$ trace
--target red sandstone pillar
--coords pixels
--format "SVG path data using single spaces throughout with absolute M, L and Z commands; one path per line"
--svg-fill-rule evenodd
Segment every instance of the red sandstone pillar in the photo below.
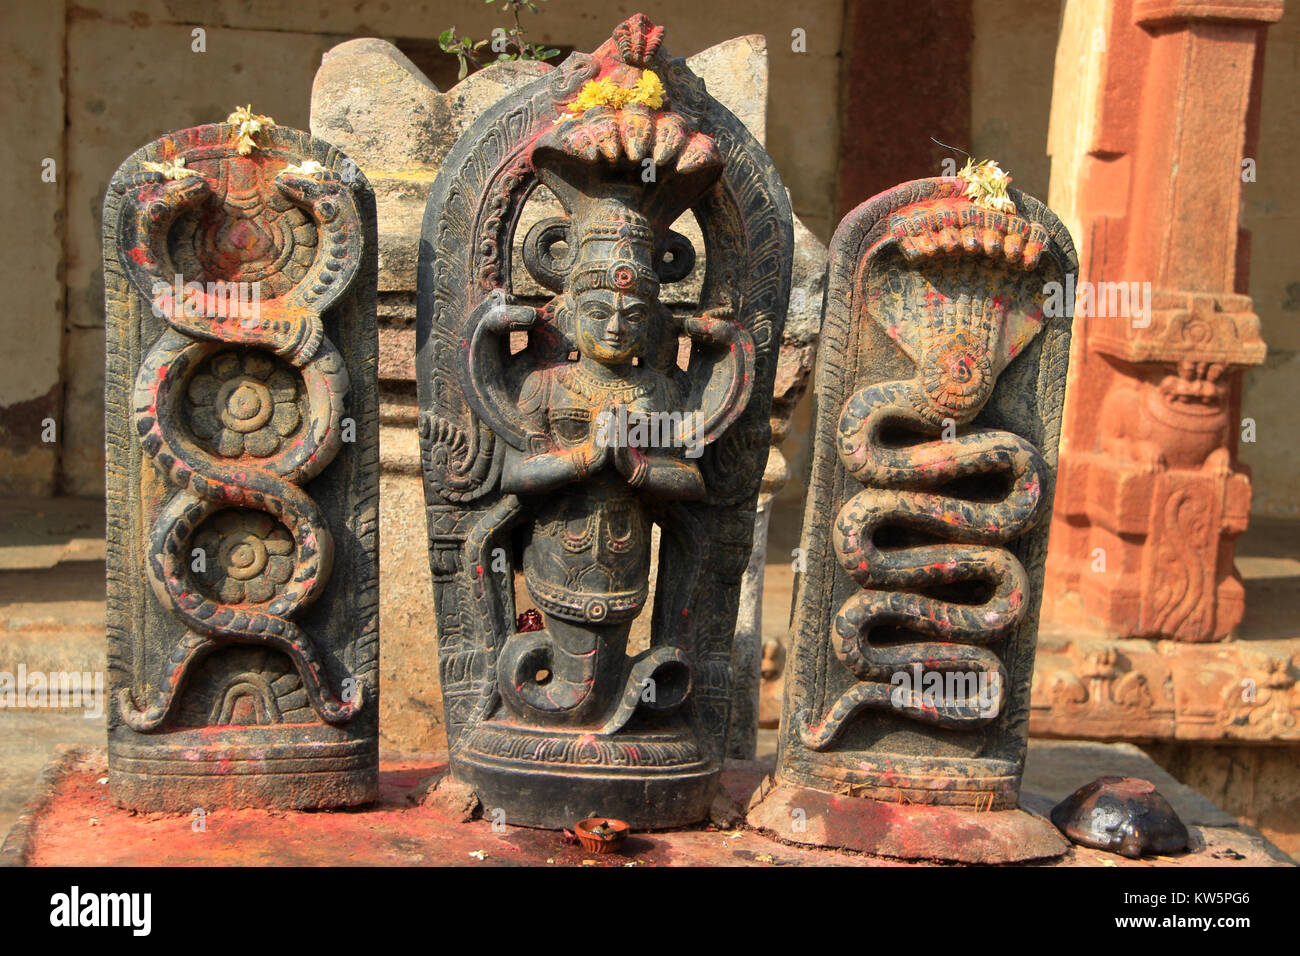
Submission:
M 1229 636 L 1243 616 L 1243 589 L 1233 564 L 1236 537 L 1246 528 L 1250 497 L 1249 471 L 1236 462 L 1242 373 L 1263 360 L 1265 349 L 1249 297 L 1238 293 L 1246 272 L 1246 252 L 1238 222 L 1244 159 L 1253 155 L 1265 29 L 1282 16 L 1283 0 L 1115 0 L 1108 4 L 1082 0 L 1065 15 L 1061 50 L 1079 53 L 1079 69 L 1059 53 L 1052 138 L 1052 199 L 1081 245 L 1080 285 L 1044 611 L 1045 625 L 1093 630 L 1108 636 L 1217 642 Z

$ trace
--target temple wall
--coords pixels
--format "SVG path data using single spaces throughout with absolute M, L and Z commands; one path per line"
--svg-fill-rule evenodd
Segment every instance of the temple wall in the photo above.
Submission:
M 321 0 L 248 5 L 224 0 L 199 7 L 162 0 L 93 0 L 73 5 L 28 0 L 5 6 L 6 96 L 24 108 L 4 111 L 6 168 L 30 168 L 31 141 L 55 162 L 56 182 L 42 182 L 42 168 L 25 169 L 32 188 L 10 190 L 4 198 L 5 222 L 35 224 L 34 230 L 8 229 L 2 243 L 15 282 L 3 320 L 5 347 L 0 362 L 0 487 L 6 494 L 102 494 L 102 287 L 97 265 L 98 205 L 108 174 L 133 146 L 167 129 L 223 118 L 236 103 L 251 103 L 287 125 L 307 125 L 311 79 L 325 50 L 351 36 L 380 36 L 394 41 L 445 89 L 455 81 L 455 60 L 437 50 L 436 33 L 453 23 L 463 35 L 486 37 L 498 13 L 480 2 L 392 4 L 370 0 L 344 6 Z M 1290 243 L 1300 212 L 1300 184 L 1284 170 L 1300 136 L 1300 105 L 1293 96 L 1299 68 L 1300 14 L 1292 8 L 1267 36 L 1257 180 L 1244 194 L 1243 225 L 1252 232 L 1250 287 L 1270 350 L 1268 361 L 1245 378 L 1244 413 L 1256 419 L 1258 441 L 1242 445 L 1241 458 L 1254 469 L 1254 513 L 1294 516 L 1298 446 L 1287 440 L 1288 393 L 1298 371 L 1300 287 Z M 857 45 L 844 32 L 850 4 L 832 0 L 793 5 L 774 0 L 724 0 L 706 5 L 684 0 L 664 0 L 649 9 L 688 54 L 739 34 L 762 33 L 768 37 L 771 82 L 766 141 L 804 223 L 825 242 L 836 224 L 836 186 L 840 165 L 841 65 L 851 63 Z M 969 0 L 969 76 L 955 84 L 968 90 L 968 147 L 978 155 L 996 156 L 1029 193 L 1046 197 L 1050 168 L 1046 145 L 1060 5 L 1052 0 Z M 587 4 L 554 0 L 525 22 L 534 40 L 566 47 L 590 48 L 617 18 L 632 13 L 636 3 L 618 2 L 596 15 Z M 808 408 L 799 409 L 786 454 L 796 464 L 794 479 L 778 499 L 775 526 L 797 522 L 802 490 L 799 467 Z M 943 78 L 946 62 L 918 59 L 911 66 Z M 57 423 L 56 442 L 42 441 L 40 424 L 48 417 Z M 791 32 L 805 30 L 807 52 L 792 51 Z M 204 29 L 206 52 L 193 52 L 195 28 Z

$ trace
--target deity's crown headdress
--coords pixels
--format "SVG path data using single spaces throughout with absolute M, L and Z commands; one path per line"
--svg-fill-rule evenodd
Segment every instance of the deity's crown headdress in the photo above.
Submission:
M 576 294 L 594 289 L 602 289 L 653 298 L 658 295 L 660 282 L 653 265 L 655 234 L 646 217 L 633 208 L 615 199 L 601 199 L 575 225 L 573 265 L 569 278 L 568 292 Z
M 639 13 L 620 24 L 609 41 L 578 66 L 591 78 L 557 106 L 557 122 L 535 142 L 530 158 L 536 174 L 562 204 L 571 223 L 568 244 L 572 251 L 564 288 L 571 294 L 597 288 L 655 297 L 665 274 L 661 260 L 675 219 L 695 205 L 721 176 L 725 163 L 713 137 L 700 128 L 704 86 L 662 49 L 663 29 Z

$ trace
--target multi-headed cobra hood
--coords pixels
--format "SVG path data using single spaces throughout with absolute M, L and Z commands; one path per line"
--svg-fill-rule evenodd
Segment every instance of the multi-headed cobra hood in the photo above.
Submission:
M 949 417 L 960 424 L 971 421 L 989 399 L 999 374 L 1043 328 L 1041 285 L 1033 277 L 1050 239 L 1043 225 L 1010 212 L 981 208 L 956 195 L 958 184 L 943 181 L 932 200 L 890 217 L 883 234 L 868 255 L 869 312 L 917 366 L 918 385 L 916 411 L 935 424 Z M 899 321 L 904 309 L 918 314 L 919 321 Z M 870 277 L 887 273 L 887 281 L 872 284 Z M 899 256 L 908 266 L 898 269 Z
M 670 62 L 659 46 L 664 30 L 639 13 L 621 24 L 596 56 L 603 57 L 601 72 L 583 86 L 577 98 L 567 106 L 565 119 L 537 140 L 532 156 L 538 177 L 558 198 L 571 218 L 571 247 L 575 250 L 572 281 L 621 292 L 640 286 L 642 295 L 658 294 L 658 271 L 674 220 L 698 201 L 723 173 L 724 161 L 713 138 L 700 130 L 700 119 L 684 104 L 675 104 L 658 77 Z

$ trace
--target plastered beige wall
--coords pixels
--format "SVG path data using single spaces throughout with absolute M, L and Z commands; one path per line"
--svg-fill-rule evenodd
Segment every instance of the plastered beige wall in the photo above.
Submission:
M 1264 364 L 1248 372 L 1244 378 L 1242 414 L 1256 421 L 1256 441 L 1240 444 L 1240 458 L 1253 469 L 1253 512 L 1281 516 L 1300 517 L 1300 428 L 1297 424 L 1297 400 L 1300 395 L 1300 178 L 1296 174 L 1296 154 L 1300 138 L 1300 2 L 1289 2 L 1281 21 L 1269 28 L 1265 53 L 1260 140 L 1256 165 L 1256 182 L 1243 184 L 1242 218 L 1251 235 L 1250 290 L 1269 352 Z
M 971 59 L 971 151 L 978 159 L 993 158 L 1012 175 L 1015 186 L 1046 202 L 1051 166 L 1046 150 L 1052 93 L 1052 81 L 1061 11 L 1059 0 L 974 0 L 972 7 L 974 35 Z
M 7 4 L 0 8 L 0 98 L 5 128 L 0 140 L 0 167 L 6 171 L 6 188 L 0 191 L 0 259 L 4 264 L 5 291 L 0 310 L 0 494 L 50 495 L 55 491 L 61 395 L 61 355 L 63 308 L 61 256 L 66 165 L 64 161 L 63 13 L 59 3 L 21 5 Z M 52 436 L 43 426 L 51 418 L 56 426 Z

